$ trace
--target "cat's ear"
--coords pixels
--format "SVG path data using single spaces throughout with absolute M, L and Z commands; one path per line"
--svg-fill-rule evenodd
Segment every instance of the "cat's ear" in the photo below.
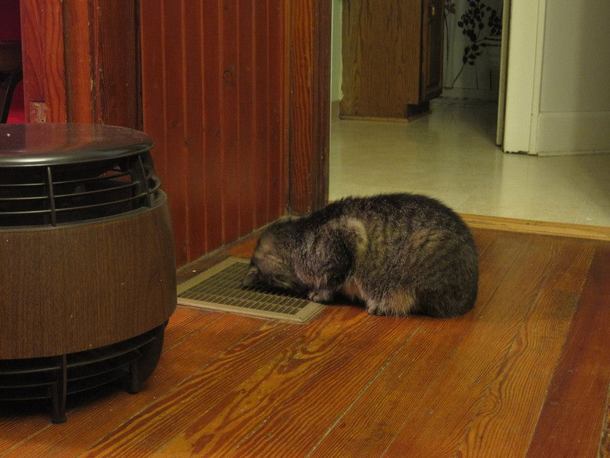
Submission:
M 344 230 L 347 232 L 348 236 L 351 236 L 356 245 L 357 248 L 361 248 L 365 246 L 368 242 L 368 237 L 364 223 L 359 219 L 350 217 L 346 217 L 344 221 L 343 226 Z
M 368 236 L 365 225 L 360 219 L 352 217 L 344 217 L 337 221 L 329 224 L 329 230 L 339 235 L 339 238 L 348 246 L 352 248 L 355 254 L 363 254 L 365 251 L 368 244 Z

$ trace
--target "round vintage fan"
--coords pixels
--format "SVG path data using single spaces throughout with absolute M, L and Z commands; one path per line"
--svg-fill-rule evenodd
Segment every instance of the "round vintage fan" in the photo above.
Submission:
M 137 392 L 140 384 L 154 370 L 161 352 L 165 324 L 176 307 L 175 263 L 171 228 L 166 199 L 154 170 L 149 151 L 152 145 L 150 138 L 138 131 L 114 126 L 67 124 L 0 125 L 0 401 L 39 400 L 51 401 L 54 422 L 64 421 L 66 396 L 122 379 L 130 392 Z

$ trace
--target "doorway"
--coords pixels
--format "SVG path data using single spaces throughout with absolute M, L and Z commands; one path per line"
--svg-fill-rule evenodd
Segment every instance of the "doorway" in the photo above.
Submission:
M 503 0 L 413 0 L 407 1 L 389 0 L 379 3 L 363 0 L 346 2 L 335 0 L 333 6 L 332 105 L 330 179 L 330 200 L 353 194 L 408 191 L 432 194 L 450 205 L 463 204 L 465 191 L 490 184 L 477 182 L 479 173 L 474 164 L 492 162 L 499 151 L 495 146 L 500 74 Z M 462 168 L 461 179 L 457 181 L 455 172 Z
M 345 54 L 339 59 L 346 35 L 337 33 L 344 27 L 345 10 L 339 16 L 336 11 L 349 3 L 335 0 L 333 17 L 332 106 L 329 199 L 334 200 L 350 195 L 368 195 L 390 192 L 410 192 L 428 194 L 446 203 L 460 213 L 603 226 L 610 225 L 607 208 L 587 198 L 598 188 L 602 176 L 596 171 L 604 168 L 604 158 L 590 156 L 541 158 L 515 154 L 504 154 L 497 144 L 497 119 L 503 115 L 502 102 L 496 95 L 503 93 L 500 68 L 502 60 L 502 25 L 507 23 L 507 5 L 498 0 L 444 2 L 443 32 L 451 39 L 443 41 L 443 90 L 440 96 L 431 100 L 429 112 L 406 119 L 362 120 L 346 119 L 337 100 L 344 97 L 345 81 L 337 77 L 339 71 L 345 76 Z M 480 22 L 489 33 L 472 32 L 472 21 L 478 30 Z M 561 206 L 555 205 L 558 199 L 566 204 Z M 367 15 L 377 10 L 369 8 Z

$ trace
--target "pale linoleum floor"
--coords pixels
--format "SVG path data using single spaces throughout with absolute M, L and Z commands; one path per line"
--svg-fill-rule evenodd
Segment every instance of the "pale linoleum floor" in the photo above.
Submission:
M 388 192 L 410 192 L 426 194 L 439 199 L 459 212 L 484 215 L 602 226 L 610 226 L 610 154 L 601 154 L 543 157 L 504 153 L 494 144 L 496 107 L 495 103 L 442 98 L 434 101 L 430 114 L 408 123 L 368 121 L 334 120 L 331 126 L 330 177 L 330 200 L 353 195 L 369 195 Z

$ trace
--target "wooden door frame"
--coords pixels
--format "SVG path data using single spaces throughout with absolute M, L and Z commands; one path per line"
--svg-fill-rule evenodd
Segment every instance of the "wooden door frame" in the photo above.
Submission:
M 288 114 L 289 137 L 288 178 L 288 212 L 295 214 L 303 214 L 324 206 L 328 200 L 328 190 L 330 109 L 331 33 L 332 7 L 331 0 L 300 0 L 295 2 L 287 1 L 287 43 L 289 55 L 288 64 L 289 105 Z

